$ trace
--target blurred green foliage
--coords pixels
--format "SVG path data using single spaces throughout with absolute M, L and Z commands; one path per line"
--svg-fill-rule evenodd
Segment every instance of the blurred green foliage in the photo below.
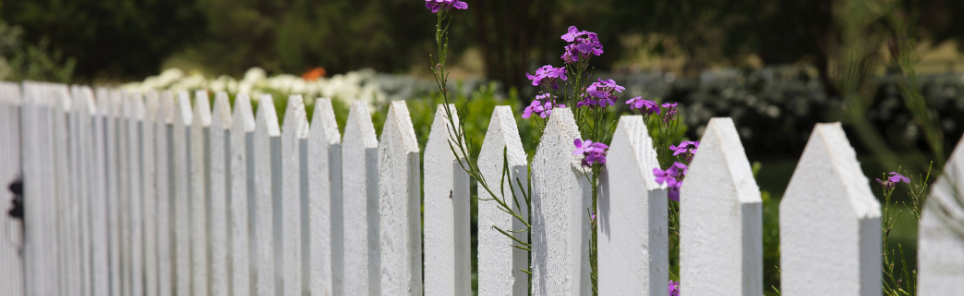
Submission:
M 22 28 L 15 26 L 10 26 L 0 21 L 0 80 L 15 81 L 30 80 L 60 82 L 68 82 L 72 76 L 76 62 L 71 58 L 64 58 L 60 50 L 50 51 L 48 39 L 42 39 L 36 44 L 24 43 Z

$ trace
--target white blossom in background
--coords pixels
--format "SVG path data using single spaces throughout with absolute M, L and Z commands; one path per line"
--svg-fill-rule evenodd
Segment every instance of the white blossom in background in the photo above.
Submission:
M 282 74 L 269 77 L 265 70 L 256 67 L 248 70 L 240 80 L 229 76 L 206 77 L 197 72 L 187 73 L 175 68 L 164 70 L 159 75 L 147 77 L 144 81 L 124 84 L 122 88 L 134 91 L 145 92 L 153 90 L 190 91 L 205 89 L 215 92 L 222 91 L 232 94 L 247 93 L 253 98 L 257 98 L 266 93 L 284 97 L 295 94 L 304 95 L 306 104 L 310 104 L 318 97 L 329 97 L 349 104 L 356 99 L 368 102 L 370 107 L 389 101 L 407 99 L 421 93 L 427 93 L 436 86 L 432 82 L 406 75 L 380 74 L 371 69 L 364 69 L 327 77 L 323 77 L 310 81 L 296 75 Z M 478 82 L 472 81 L 465 84 L 464 89 L 476 89 Z

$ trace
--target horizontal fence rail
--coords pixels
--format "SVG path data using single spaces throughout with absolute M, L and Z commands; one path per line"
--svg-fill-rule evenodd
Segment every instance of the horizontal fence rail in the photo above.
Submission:
M 655 182 L 656 152 L 642 116 L 620 117 L 599 187 L 597 224 L 588 223 L 592 190 L 572 143 L 581 136 L 569 108 L 554 109 L 529 169 L 511 106 L 495 107 L 479 156 L 479 171 L 487 181 L 499 180 L 503 197 L 522 196 L 531 179 L 532 209 L 517 209 L 532 225 L 531 235 L 516 232 L 513 239 L 497 231 L 526 228 L 520 221 L 502 211 L 489 193 L 480 189 L 477 209 L 471 209 L 470 180 L 449 144 L 460 119 L 439 105 L 422 155 L 405 101 L 391 102 L 382 132 L 377 135 L 366 103 L 354 101 L 341 135 L 330 99 L 316 99 L 311 123 L 302 96 L 289 96 L 281 125 L 271 95 L 259 97 L 255 111 L 251 97 L 239 93 L 232 102 L 227 94 L 203 91 L 130 93 L 114 89 L 31 82 L 19 84 L 0 82 L 0 180 L 5 187 L 22 179 L 24 219 L 0 216 L 0 295 L 431 295 L 471 295 L 471 211 L 478 211 L 478 295 L 543 295 L 591 295 L 588 236 L 598 226 L 598 287 L 602 295 L 667 295 L 668 264 L 667 186 Z M 782 289 L 783 295 L 881 295 L 881 210 L 842 127 L 839 123 L 816 125 L 780 205 Z M 683 295 L 763 295 L 762 199 L 734 123 L 728 118 L 711 119 L 680 193 L 680 276 Z M 964 144 L 958 144 L 924 207 L 919 238 L 919 295 L 961 295 L 964 269 Z M 4 189 L 0 194 L 5 209 L 14 194 Z M 515 245 L 531 242 L 533 256 Z

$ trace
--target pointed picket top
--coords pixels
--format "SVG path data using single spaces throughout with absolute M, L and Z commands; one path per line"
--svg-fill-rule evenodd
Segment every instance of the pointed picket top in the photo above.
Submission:
M 681 237 L 680 274 L 681 290 L 688 295 L 759 295 L 763 292 L 762 279 L 762 217 L 760 192 L 753 177 L 751 169 L 735 126 L 730 118 L 712 118 L 700 142 L 700 147 L 688 170 L 680 192 L 680 213 Z
M 214 104 L 212 112 L 212 130 L 219 130 L 221 131 L 230 129 L 232 125 L 232 116 L 230 103 L 227 92 L 218 92 L 215 96 Z
M 926 200 L 921 218 L 918 239 L 918 295 L 925 296 L 952 295 L 959 295 L 961 290 L 961 284 L 964 280 L 964 235 L 964 199 L 964 141 L 959 141 L 955 149 L 944 167 L 944 173 L 931 187 L 930 193 Z
M 131 110 L 131 118 L 138 121 L 144 121 L 147 117 L 148 110 L 145 102 L 144 95 L 137 93 L 132 93 L 131 96 L 132 103 Z
M 306 184 L 301 184 L 301 180 L 302 148 L 301 143 L 307 139 L 309 127 L 302 95 L 291 95 L 288 99 L 285 115 L 283 120 L 281 140 L 282 171 L 281 204 L 282 234 L 281 249 L 282 258 L 276 258 L 281 261 L 282 270 L 278 272 L 282 277 L 284 295 L 293 296 L 298 296 L 302 294 L 302 258 L 301 191 Z
M 212 122 L 212 117 L 210 103 L 207 92 L 208 91 L 200 90 L 195 92 L 195 98 L 193 102 L 193 112 L 194 116 L 192 121 L 195 126 L 205 127 L 209 127 Z
M 172 181 L 174 190 L 172 216 L 174 226 L 173 235 L 175 249 L 173 251 L 175 262 L 174 295 L 187 295 L 191 293 L 191 245 L 191 215 L 190 206 L 192 188 L 191 187 L 191 148 L 189 144 L 191 137 L 190 129 L 192 125 L 193 117 L 191 107 L 190 94 L 186 91 L 179 91 L 174 104 L 173 119 L 173 126 L 171 135 L 173 151 L 171 152 L 174 172 Z
M 378 160 L 378 143 L 369 111 L 366 103 L 362 101 L 353 101 L 346 124 L 342 150 L 343 172 L 343 213 L 350 213 L 343 216 L 344 234 L 344 273 L 334 275 L 334 295 L 369 295 L 372 290 L 376 291 L 380 285 L 378 269 L 370 270 L 370 263 L 376 263 L 379 254 L 370 254 L 369 249 L 376 253 L 379 249 L 378 214 L 377 209 L 378 191 L 372 189 L 377 188 L 378 182 L 377 164 Z M 371 202 L 373 211 L 368 210 Z
M 405 101 L 393 101 L 390 105 L 379 143 L 378 153 L 379 189 L 378 199 L 380 222 L 380 288 L 387 293 L 402 291 L 410 295 L 422 295 L 421 216 L 421 206 L 419 180 L 419 149 L 407 106 Z
M 881 295 L 880 260 L 881 239 L 880 226 L 880 206 L 873 194 L 856 158 L 856 153 L 848 141 L 840 123 L 816 124 L 780 204 L 781 271 L 782 277 L 781 291 L 783 295 L 825 295 L 842 293 L 849 295 Z
M 529 295 L 529 276 L 520 270 L 528 270 L 528 252 L 513 247 L 514 241 L 500 233 L 494 228 L 519 230 L 524 228 L 521 222 L 502 211 L 492 198 L 505 198 L 507 202 L 512 200 L 511 184 L 515 190 L 517 197 L 522 198 L 523 189 L 516 185 L 517 178 L 525 187 L 528 181 L 527 161 L 511 106 L 496 106 L 490 120 L 477 162 L 482 174 L 494 191 L 502 189 L 501 196 L 493 197 L 483 189 L 478 190 L 478 285 L 479 295 L 502 295 L 525 296 Z M 503 167 L 507 157 L 509 168 L 510 178 L 501 184 Z M 528 243 L 528 235 L 519 232 L 515 238 Z M 527 208 L 523 208 L 520 211 L 526 219 Z M 520 206 L 526 207 L 524 201 Z
M 174 103 L 173 118 L 173 122 L 175 127 L 188 127 L 192 125 L 193 121 L 193 112 L 191 106 L 190 94 L 186 91 L 179 91 Z
M 150 91 L 145 94 L 144 104 L 144 121 L 141 128 L 142 132 L 141 144 L 142 154 L 143 201 L 142 205 L 143 223 L 144 292 L 144 296 L 154 296 L 158 294 L 158 274 L 157 205 L 159 201 L 166 200 L 158 197 L 157 179 L 158 167 L 167 163 L 157 163 L 157 148 L 158 144 L 156 126 L 160 101 L 158 92 Z
M 149 123 L 153 123 L 158 122 L 160 107 L 160 94 L 156 91 L 150 91 L 145 94 L 144 104 L 145 112 L 144 116 L 144 120 Z
M 73 103 L 71 97 L 70 93 L 69 88 L 66 84 L 49 84 L 50 91 L 55 103 L 54 107 L 58 108 L 59 110 L 67 113 L 71 112 Z
M 174 119 L 175 106 L 175 102 L 174 95 L 171 91 L 164 91 L 160 93 L 159 100 L 159 106 L 157 116 L 157 123 L 168 124 L 172 124 Z
M 14 106 L 22 106 L 23 102 L 21 95 L 21 85 L 13 82 L 2 81 L 4 82 L 0 82 L 0 103 L 7 105 Z
M 425 296 L 443 295 L 469 295 L 471 287 L 470 240 L 469 177 L 459 165 L 449 145 L 449 141 L 455 133 L 446 113 L 444 105 L 438 105 L 425 151 L 425 179 L 431 181 L 424 184 L 425 238 L 425 283 Z M 459 119 L 453 111 L 453 122 L 458 125 Z M 450 110 L 455 110 L 455 105 L 449 105 Z
M 309 244 L 309 272 L 306 279 L 311 295 L 333 295 L 333 273 L 343 273 L 343 238 L 344 234 L 342 220 L 341 139 L 330 98 L 320 98 L 315 101 L 314 113 L 309 135 L 307 156 L 308 174 L 309 237 L 307 237 Z
M 252 222 L 255 226 L 254 238 L 255 270 L 256 281 L 255 285 L 256 295 L 261 296 L 280 294 L 276 285 L 276 262 L 281 258 L 276 258 L 275 238 L 279 236 L 275 231 L 274 203 L 277 190 L 275 182 L 276 176 L 281 174 L 276 163 L 280 154 L 277 146 L 280 135 L 280 130 L 272 97 L 268 95 L 262 95 L 256 115 L 256 127 L 253 137 L 254 143 L 253 164 L 255 187 L 254 203 L 255 214 Z
M 249 243 L 251 239 L 249 229 L 250 222 L 249 213 L 249 197 L 254 196 L 253 185 L 253 168 L 250 164 L 254 161 L 247 156 L 254 150 L 248 140 L 253 134 L 255 127 L 254 115 L 252 111 L 250 100 L 247 94 L 241 93 L 236 96 L 231 122 L 230 153 L 230 174 L 231 186 L 229 222 L 230 228 L 231 251 L 230 288 L 233 295 L 251 295 L 250 289 L 251 285 L 250 250 Z
M 600 194 L 598 198 L 597 235 L 598 241 L 597 254 L 599 294 L 604 295 L 667 295 L 668 267 L 667 186 L 656 183 L 653 170 L 660 168 L 647 127 L 641 116 L 621 116 L 614 134 L 607 157 L 610 159 L 600 177 Z
M 124 111 L 124 95 L 122 90 L 114 89 L 109 89 L 108 93 L 110 101 L 110 116 L 116 119 L 125 118 L 126 113 Z
M 532 216 L 530 220 L 532 224 L 532 287 L 534 295 L 588 295 L 591 291 L 589 262 L 588 257 L 588 238 L 590 231 L 587 209 L 591 209 L 591 187 L 585 175 L 591 173 L 580 165 L 582 155 L 574 155 L 574 140 L 581 138 L 580 134 L 571 110 L 566 107 L 553 110 L 532 162 Z

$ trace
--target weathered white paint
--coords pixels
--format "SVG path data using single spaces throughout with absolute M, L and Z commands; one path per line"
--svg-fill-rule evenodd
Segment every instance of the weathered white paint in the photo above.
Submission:
M 0 144 L 0 185 L 7 186 L 17 178 L 21 176 L 21 115 L 22 105 L 20 89 L 20 85 L 10 82 L 0 82 L 0 139 L 4 139 Z M 0 244 L 0 282 L 0 286 L 6 287 L 2 293 L 10 295 L 24 295 L 23 279 L 24 275 L 23 262 L 20 251 L 23 241 L 22 224 L 18 220 L 3 214 L 0 218 L 0 230 L 7 234 L 7 244 Z M 9 201 L 13 198 L 12 192 L 5 190 L 0 190 L 0 200 Z
M 157 156 L 155 152 L 157 150 L 155 138 L 157 126 L 160 121 L 159 117 L 160 100 L 158 92 L 150 91 L 145 94 L 145 115 L 141 130 L 142 134 L 141 143 L 143 167 L 142 181 L 143 191 L 143 198 L 142 209 L 143 219 L 144 296 L 156 296 L 158 292 L 157 217 L 156 209 L 158 204 L 157 174 L 158 170 Z
M 129 134 L 128 111 L 130 107 L 126 92 L 116 89 L 111 89 L 112 111 L 116 125 L 117 140 L 116 144 L 117 158 L 117 201 L 115 209 L 118 219 L 119 257 L 120 289 L 122 295 L 130 295 L 132 286 L 130 275 L 131 264 L 130 259 L 131 255 L 130 240 L 130 179 Z
M 380 232 L 380 274 L 381 291 L 373 295 L 422 295 L 421 206 L 419 152 L 417 141 L 405 101 L 393 101 L 390 105 L 379 143 L 378 151 L 379 191 L 378 197 Z
M 176 98 L 173 115 L 173 126 L 171 134 L 173 153 L 173 172 L 171 180 L 174 184 L 173 206 L 174 255 L 175 261 L 174 274 L 174 289 L 175 295 L 191 295 L 191 245 L 190 241 L 192 230 L 190 226 L 191 217 L 190 213 L 191 187 L 191 159 L 190 155 L 191 139 L 191 128 L 193 120 L 193 115 L 188 91 L 180 91 Z
M 144 245 L 143 224 L 143 180 L 142 169 L 145 158 L 142 154 L 142 128 L 146 112 L 142 95 L 138 93 L 131 93 L 127 99 L 127 107 L 128 125 L 127 129 L 128 139 L 128 178 L 129 186 L 127 214 L 128 221 L 129 245 L 128 259 L 129 289 L 133 295 L 144 295 L 144 261 L 143 251 Z
M 280 273 L 283 285 L 283 295 L 290 296 L 298 296 L 302 294 L 302 260 L 301 195 L 301 165 L 305 160 L 301 159 L 302 142 L 307 141 L 309 130 L 309 126 L 303 100 L 300 95 L 293 95 L 288 98 L 286 110 L 281 132 L 282 178 L 281 194 L 282 232 L 282 257 L 277 259 L 282 260 L 282 269 Z
M 255 175 L 255 196 L 253 221 L 255 225 L 254 242 L 254 251 L 256 287 L 256 295 L 263 296 L 281 294 L 279 290 L 281 286 L 277 284 L 276 271 L 276 237 L 280 237 L 275 226 L 274 200 L 278 193 L 280 170 L 280 130 L 273 101 L 270 95 L 263 95 L 259 100 L 254 137 L 254 164 L 253 168 Z
M 210 179 L 209 163 L 210 159 L 210 138 L 211 114 L 209 98 L 206 91 L 200 90 L 195 93 L 193 117 L 191 128 L 190 152 L 191 192 L 190 200 L 191 222 L 191 242 L 192 290 L 194 295 L 210 295 L 208 271 L 207 224 L 207 200 L 210 195 L 208 184 Z
M 255 129 L 255 121 L 248 95 L 241 93 L 235 98 L 230 135 L 230 161 L 229 165 L 230 177 L 230 203 L 229 207 L 231 256 L 230 267 L 230 284 L 231 295 L 250 296 L 254 282 L 251 276 L 251 262 L 252 255 L 250 246 L 252 230 L 249 226 L 249 209 L 249 204 L 253 205 L 253 201 L 255 196 L 253 162 L 253 133 Z
M 156 177 L 157 187 L 156 219 L 157 223 L 156 239 L 157 243 L 157 254 L 158 296 L 169 296 L 174 295 L 174 267 L 173 245 L 174 241 L 173 230 L 174 218 L 173 214 L 175 194 L 174 159 L 173 126 L 175 107 L 174 94 L 170 91 L 165 91 L 160 94 L 158 117 L 154 127 L 156 134 L 156 149 L 157 173 Z
M 656 183 L 652 169 L 659 168 L 657 155 L 645 123 L 641 116 L 622 116 L 616 128 L 607 158 L 609 159 L 600 177 L 597 222 L 597 255 L 599 295 L 638 295 L 667 296 L 668 265 L 667 187 Z
M 94 154 L 93 158 L 94 180 L 91 190 L 91 205 L 92 267 L 93 295 L 111 295 L 111 267 L 109 263 L 110 255 L 109 206 L 108 148 L 108 132 L 110 103 L 106 89 L 97 89 L 96 102 L 96 113 L 93 119 L 93 144 Z M 27 137 L 26 132 L 23 137 Z
M 103 194 L 97 195 L 103 189 L 102 172 L 99 167 L 99 150 L 97 150 L 97 131 L 98 125 L 95 117 L 97 113 L 94 95 L 90 87 L 78 86 L 76 92 L 78 98 L 76 106 L 79 110 L 79 123 L 81 131 L 83 151 L 81 155 L 85 184 L 83 185 L 84 195 L 82 214 L 84 218 L 85 246 L 84 255 L 86 260 L 84 264 L 82 274 L 85 285 L 83 295 L 96 295 L 101 279 L 106 279 L 106 275 L 97 275 L 99 263 L 95 262 L 98 245 L 107 241 L 98 236 L 104 229 L 94 229 L 95 225 L 94 219 L 102 219 L 103 215 L 95 218 L 95 208 L 102 202 Z
M 532 273 L 532 285 L 533 295 L 590 295 L 591 285 L 589 280 L 588 239 L 590 228 L 587 209 L 591 207 L 591 187 L 587 179 L 588 171 L 580 166 L 581 156 L 573 156 L 574 146 L 573 141 L 581 136 L 569 108 L 561 108 L 553 110 L 532 162 L 532 208 Z
M 342 150 L 343 170 L 343 213 L 352 213 L 344 215 L 344 274 L 335 274 L 335 295 L 380 295 L 372 292 L 377 291 L 380 284 L 378 280 L 379 269 L 375 269 L 379 254 L 378 233 L 378 149 L 378 143 L 367 104 L 361 101 L 356 101 L 352 104 L 346 124 Z
M 847 139 L 840 123 L 816 125 L 791 179 L 780 205 L 781 294 L 790 296 L 801 295 L 881 295 L 881 241 L 880 206 L 870 188 L 869 181 L 862 172 L 854 150 Z
M 735 127 L 730 118 L 712 118 L 701 140 L 699 152 L 692 161 L 680 192 L 680 217 L 681 237 L 680 272 L 681 292 L 685 295 L 762 295 L 762 218 L 760 194 Z
M 425 180 L 430 180 L 424 184 L 425 238 L 425 296 L 467 295 L 471 295 L 470 229 L 469 177 L 459 164 L 450 147 L 450 141 L 455 141 L 454 132 L 443 105 L 438 105 L 425 150 Z M 449 105 L 455 124 L 459 124 L 458 116 L 454 113 L 455 105 Z M 458 155 L 462 162 L 466 161 L 464 156 Z
M 80 113 L 85 110 L 82 104 L 78 104 L 79 98 L 73 95 L 76 87 L 71 87 L 69 97 L 71 108 L 66 114 L 66 127 L 68 136 L 67 149 L 69 164 L 68 180 L 72 189 L 68 192 L 71 205 L 68 213 L 71 219 L 69 231 L 73 231 L 71 235 L 74 243 L 70 255 L 75 257 L 76 265 L 70 267 L 67 271 L 76 281 L 76 290 L 72 291 L 72 295 L 82 295 L 84 283 L 82 277 L 83 251 L 86 247 L 83 242 L 84 235 L 83 231 L 82 202 L 84 198 L 84 174 L 81 166 L 83 149 L 81 142 L 82 137 L 80 127 Z
M 23 131 L 23 166 L 24 196 L 36 196 L 36 198 L 24 198 L 25 224 L 32 226 L 25 229 L 24 238 L 24 247 L 25 287 L 26 295 L 54 295 L 58 293 L 57 266 L 55 244 L 56 226 L 49 217 L 52 212 L 52 197 L 54 193 L 49 183 L 39 182 L 28 180 L 49 180 L 53 173 L 52 129 L 53 125 L 49 110 L 50 106 L 47 99 L 43 85 L 35 82 L 24 82 L 24 107 L 22 121 Z
M 528 252 L 512 247 L 516 243 L 493 228 L 498 227 L 504 230 L 520 230 L 525 228 L 524 224 L 501 210 L 494 198 L 499 198 L 514 204 L 510 183 L 520 201 L 521 209 L 516 209 L 528 220 L 528 210 L 522 194 L 527 189 L 518 187 L 516 180 L 528 187 L 528 173 L 527 162 L 511 106 L 497 106 L 493 112 L 478 160 L 479 169 L 493 191 L 501 190 L 501 196 L 493 197 L 479 185 L 478 198 L 478 290 L 479 296 L 502 295 L 524 296 L 529 294 L 529 276 L 520 270 L 528 270 Z M 501 181 L 506 159 L 509 166 L 510 179 Z M 528 243 L 528 233 L 517 233 L 515 238 Z
M 309 290 L 312 295 L 333 296 L 333 272 L 344 273 L 343 249 L 342 194 L 341 138 L 330 99 L 322 98 L 315 101 L 314 112 L 309 134 L 307 160 L 308 167 L 309 219 L 309 248 L 308 252 L 309 262 Z
M 918 242 L 918 295 L 925 296 L 950 295 L 960 295 L 964 289 L 964 206 L 964 141 L 960 141 L 945 165 L 943 174 L 932 186 L 926 201 L 920 223 Z
M 59 275 L 59 286 L 61 295 L 72 295 L 79 290 L 79 276 L 74 272 L 77 268 L 76 256 L 80 255 L 74 252 L 77 242 L 76 215 L 73 191 L 73 185 L 70 176 L 71 163 L 69 147 L 70 140 L 69 129 L 71 102 L 67 86 L 60 84 L 46 84 L 48 98 L 53 100 L 50 111 L 53 117 L 53 128 L 54 174 L 47 180 L 53 180 L 52 185 L 56 192 L 54 198 L 54 210 L 55 216 L 49 218 L 56 220 L 58 237 L 56 242 L 58 263 L 56 271 Z
M 230 130 L 232 117 L 227 93 L 220 92 L 216 94 L 213 109 L 210 137 L 209 167 L 210 175 L 209 185 L 210 191 L 208 240 L 210 252 L 210 288 L 212 296 L 225 296 L 229 294 L 228 281 L 228 259 L 229 255 L 227 218 L 228 212 L 227 202 L 230 191 L 230 175 L 227 170 L 230 159 L 229 154 Z

